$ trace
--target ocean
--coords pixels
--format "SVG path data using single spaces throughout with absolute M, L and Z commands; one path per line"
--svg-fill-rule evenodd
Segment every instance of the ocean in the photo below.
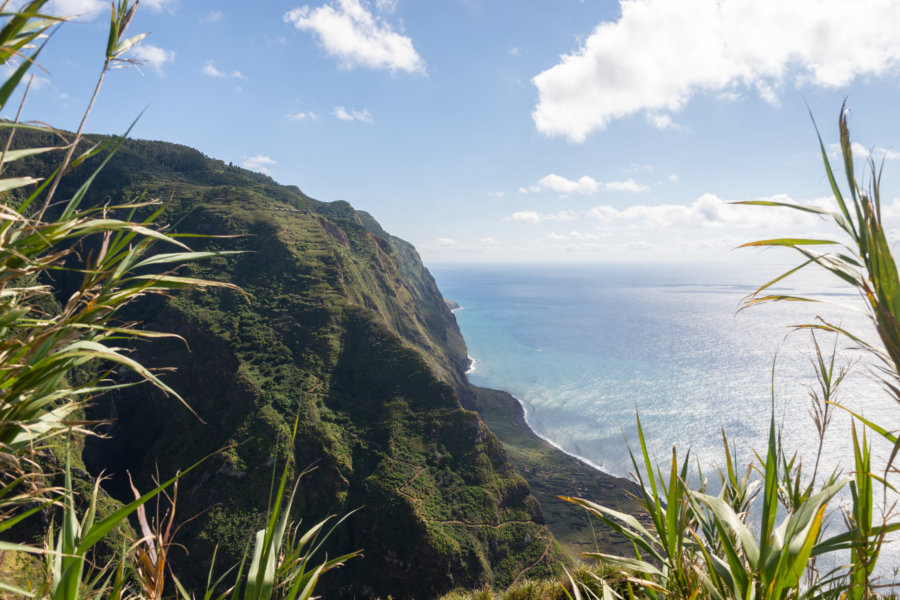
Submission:
M 799 452 L 810 472 L 817 452 L 818 436 L 810 414 L 810 389 L 816 386 L 810 331 L 790 328 L 821 317 L 871 339 L 874 335 L 855 292 L 826 274 L 811 273 L 780 282 L 774 291 L 781 294 L 811 294 L 823 302 L 770 304 L 739 311 L 744 296 L 781 272 L 772 265 L 598 265 L 444 264 L 429 266 L 444 296 L 463 307 L 454 312 L 474 363 L 468 378 L 476 385 L 506 390 L 522 402 L 530 428 L 548 441 L 611 474 L 627 476 L 632 470 L 627 443 L 637 448 L 637 413 L 656 463 L 667 464 L 674 444 L 682 457 L 689 448 L 693 459 L 710 477 L 721 462 L 723 429 L 743 464 L 752 462 L 754 448 L 764 454 L 772 407 L 787 452 Z M 839 398 L 845 405 L 890 428 L 900 425 L 900 411 L 871 376 L 871 359 L 839 340 L 839 361 L 854 363 Z M 820 470 L 852 466 L 849 417 L 837 409 L 825 437 Z M 877 442 L 875 464 L 881 465 L 891 449 Z M 820 334 L 820 345 L 829 354 L 835 337 Z

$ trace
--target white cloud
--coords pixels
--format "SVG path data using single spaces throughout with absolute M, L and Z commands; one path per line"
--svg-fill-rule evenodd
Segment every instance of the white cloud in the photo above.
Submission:
M 202 70 L 204 74 L 212 77 L 219 78 L 245 79 L 244 75 L 239 71 L 236 70 L 229 73 L 216 68 L 212 60 L 206 61 Z
M 595 180 L 588 176 L 582 176 L 576 182 L 565 178 L 554 173 L 552 173 L 540 179 L 537 185 L 539 189 L 550 190 L 565 193 L 571 193 L 588 194 L 595 193 L 600 188 L 600 184 Z
M 48 13 L 59 16 L 75 16 L 80 17 L 85 20 L 89 20 L 95 17 L 102 11 L 109 12 L 110 4 L 107 0 L 50 0 Z M 176 4 L 177 0 L 141 0 L 141 6 L 146 6 L 155 12 L 159 12 L 169 9 L 170 5 Z
M 520 211 L 503 218 L 504 221 L 519 222 L 534 224 L 541 223 L 541 217 L 537 212 L 531 211 Z
M 663 130 L 671 129 L 676 130 L 681 129 L 681 126 L 673 121 L 670 115 L 654 113 L 648 113 L 647 118 L 648 122 L 658 129 Z
M 557 174 L 552 173 L 540 179 L 536 185 L 520 188 L 519 192 L 523 194 L 536 193 L 543 191 L 553 191 L 566 194 L 576 193 L 584 195 L 595 193 L 600 190 L 623 192 L 638 192 L 647 191 L 648 187 L 635 181 L 631 177 L 623 181 L 600 182 L 589 176 L 582 176 L 577 181 L 568 179 Z
M 881 147 L 868 148 L 857 142 L 851 142 L 851 151 L 855 159 L 860 160 L 866 160 L 871 157 L 877 164 L 884 160 L 895 160 L 900 158 L 900 153 Z M 833 158 L 841 158 L 841 148 L 839 143 L 833 143 L 828 146 L 828 154 Z
M 170 6 L 176 3 L 178 0 L 141 0 L 141 6 L 147 6 L 152 10 L 157 12 L 161 12 L 165 10 L 169 10 L 171 12 Z
M 572 210 L 564 210 L 553 214 L 549 214 L 544 216 L 543 218 L 548 221 L 563 222 L 577 220 L 579 217 L 577 212 Z
M 24 78 L 25 83 L 30 82 L 30 90 L 35 91 L 40 90 L 52 84 L 51 80 L 36 73 L 41 72 L 37 69 L 31 69 Z M 17 68 L 21 65 L 21 61 L 13 57 L 12 59 L 0 65 L 0 78 L 7 79 L 13 75 Z
M 668 181 L 672 182 L 673 183 L 678 183 L 679 181 L 678 177 L 677 175 L 673 173 L 674 174 L 669 174 L 667 177 Z
M 629 178 L 623 181 L 615 181 L 607 182 L 602 184 L 604 189 L 609 191 L 628 192 L 641 192 L 646 191 L 650 188 L 643 184 L 636 182 L 633 178 Z
M 376 0 L 376 9 L 381 12 L 386 12 L 391 13 L 395 12 L 398 4 L 398 0 Z
M 300 30 L 313 32 L 327 53 L 338 58 L 344 68 L 362 67 L 419 73 L 425 73 L 425 62 L 414 49 L 411 38 L 396 32 L 383 18 L 374 15 L 358 0 L 338 0 L 311 10 L 308 4 L 285 13 L 284 20 Z M 379 2 L 379 7 L 395 4 L 392 2 Z
M 900 61 L 900 13 L 894 0 L 790 0 L 620 0 L 621 16 L 617 21 L 601 22 L 576 51 L 562 56 L 558 64 L 532 78 L 540 97 L 532 115 L 538 130 L 550 136 L 562 136 L 581 143 L 589 133 L 605 128 L 612 120 L 642 112 L 660 116 L 683 108 L 695 94 L 727 95 L 752 90 L 769 101 L 776 101 L 779 90 L 786 84 L 832 88 L 845 86 L 860 77 L 879 76 L 895 72 Z
M 209 23 L 213 23 L 222 21 L 224 17 L 224 13 L 220 10 L 213 10 L 202 18 L 200 22 Z
M 50 13 L 55 15 L 76 16 L 82 17 L 88 19 L 95 17 L 101 10 L 108 9 L 110 5 L 104 0 L 51 0 L 50 5 Z
M 333 114 L 337 119 L 347 121 L 361 121 L 369 123 L 373 122 L 373 116 L 367 109 L 359 110 L 354 109 L 348 110 L 342 106 L 334 107 Z
M 487 237 L 483 237 L 479 239 L 479 243 L 480 243 L 486 246 L 497 246 L 503 244 L 498 240 L 492 237 L 488 236 Z
M 689 205 L 670 204 L 654 205 L 633 205 L 622 209 L 607 205 L 598 206 L 588 210 L 588 215 L 600 221 L 601 225 L 618 229 L 624 226 L 634 229 L 649 230 L 666 230 L 676 228 L 723 228 L 728 229 L 741 228 L 745 229 L 758 228 L 768 231 L 775 231 L 787 228 L 812 228 L 818 221 L 817 217 L 809 213 L 786 209 L 766 208 L 758 206 L 736 205 L 725 201 L 713 194 L 704 194 Z M 798 203 L 785 194 L 758 199 L 778 202 Z M 821 206 L 829 201 L 823 198 L 806 204 Z
M 485 194 L 489 197 L 496 198 L 501 198 L 505 196 L 505 192 L 501 191 L 492 191 Z
M 142 66 L 147 66 L 161 75 L 164 65 L 168 63 L 174 62 L 176 52 L 163 49 L 151 44 L 143 43 L 132 48 L 128 53 L 139 61 Z
M 900 220 L 900 198 L 894 198 L 891 203 L 883 202 L 881 208 L 882 219 L 885 221 L 892 220 L 890 221 Z M 892 236 L 888 239 L 898 239 Z
M 256 155 L 245 160 L 242 164 L 243 167 L 250 170 L 260 172 L 270 176 L 271 171 L 266 167 L 277 164 L 277 161 L 265 155 Z
M 565 234 L 560 234 L 553 232 L 546 235 L 545 238 L 553 241 L 568 241 L 570 240 L 585 241 L 589 240 L 596 241 L 602 240 L 608 238 L 608 235 L 604 233 L 585 233 L 573 230 Z
M 554 213 L 541 214 L 535 211 L 518 211 L 502 219 L 507 222 L 521 222 L 533 224 L 537 224 L 545 221 L 556 222 L 565 222 L 579 219 L 579 214 L 573 210 L 564 210 Z
M 441 238 L 437 238 L 433 243 L 434 246 L 447 248 L 448 247 L 452 247 L 457 245 L 457 241 L 450 238 L 443 237 Z
M 300 111 L 300 112 L 288 114 L 286 116 L 287 119 L 300 121 L 307 120 L 318 120 L 319 116 L 315 113 L 310 111 Z

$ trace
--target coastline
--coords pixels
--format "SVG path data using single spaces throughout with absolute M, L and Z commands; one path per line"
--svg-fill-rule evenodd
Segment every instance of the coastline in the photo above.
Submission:
M 469 385 L 476 396 L 478 411 L 487 426 L 499 438 L 518 473 L 524 477 L 541 505 L 547 525 L 566 552 L 576 560 L 582 552 L 597 551 L 628 555 L 632 552 L 631 544 L 594 519 L 590 526 L 586 513 L 582 508 L 559 499 L 559 495 L 585 498 L 617 510 L 638 516 L 643 511 L 637 499 L 642 490 L 633 481 L 612 475 L 583 459 L 564 451 L 551 442 L 536 434 L 527 423 L 523 406 L 516 398 L 507 392 Z
M 560 452 L 579 462 L 583 463 L 601 473 L 620 480 L 631 482 L 628 478 L 613 473 L 584 457 L 566 450 L 552 440 L 540 434 L 536 430 L 528 421 L 528 412 L 524 403 L 518 398 L 506 392 L 517 402 L 520 408 L 525 425 L 531 433 L 533 435 Z
M 634 552 L 631 543 L 596 519 L 590 519 L 584 509 L 560 499 L 559 496 L 581 497 L 638 517 L 644 511 L 637 499 L 641 494 L 641 489 L 635 482 L 612 474 L 589 460 L 564 450 L 551 440 L 543 437 L 528 424 L 526 408 L 521 401 L 505 391 L 479 387 L 468 383 L 475 399 L 475 406 L 485 424 L 499 439 L 516 471 L 526 480 L 533 494 L 540 503 L 545 522 L 565 553 L 574 561 L 580 561 L 582 553 L 596 551 L 628 556 Z M 478 361 L 468 354 L 465 372 L 467 376 L 476 370 Z M 463 306 L 445 298 L 444 302 L 452 315 L 461 310 Z

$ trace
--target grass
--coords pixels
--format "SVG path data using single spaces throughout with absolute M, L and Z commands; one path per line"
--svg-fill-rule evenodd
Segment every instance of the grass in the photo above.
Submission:
M 473 590 L 455 590 L 441 597 L 440 600 L 570 600 L 578 588 L 580 594 L 589 590 L 602 595 L 602 582 L 611 575 L 610 568 L 600 565 L 584 565 L 576 568 L 560 577 L 526 578 L 505 588 L 496 590 L 488 586 Z

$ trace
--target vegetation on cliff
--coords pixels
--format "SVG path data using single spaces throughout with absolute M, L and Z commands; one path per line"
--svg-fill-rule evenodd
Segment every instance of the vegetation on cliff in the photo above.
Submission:
M 210 556 L 216 542 L 223 542 L 219 553 L 237 560 L 242 552 L 241 532 L 262 518 L 272 457 L 286 442 L 289 425 L 299 413 L 299 433 L 292 449 L 299 465 L 315 465 L 297 494 L 296 513 L 315 520 L 364 507 L 330 537 L 335 549 L 365 548 L 365 557 L 348 564 L 334 585 L 361 593 L 424 597 L 461 585 L 507 584 L 529 568 L 546 568 L 556 552 L 537 503 L 524 480 L 514 472 L 500 443 L 475 414 L 462 408 L 459 401 L 472 403 L 464 378 L 465 350 L 454 320 L 414 251 L 403 242 L 371 232 L 371 224 L 345 203 L 323 204 L 270 182 L 215 185 L 201 183 L 216 169 L 229 170 L 233 181 L 242 173 L 205 158 L 208 167 L 196 178 L 159 171 L 132 184 L 152 195 L 175 188 L 163 217 L 178 224 L 178 230 L 238 234 L 238 240 L 210 240 L 204 250 L 237 249 L 243 254 L 191 266 L 191 275 L 239 284 L 247 298 L 217 291 L 189 293 L 138 307 L 146 327 L 175 332 L 187 342 L 162 340 L 135 348 L 135 357 L 148 364 L 179 365 L 166 379 L 205 423 L 186 408 L 143 386 L 97 400 L 91 419 L 117 418 L 107 440 L 89 440 L 84 458 L 91 472 L 112 472 L 109 488 L 119 497 L 124 491 L 126 470 L 147 484 L 158 468 L 164 477 L 180 463 L 189 464 L 221 446 L 233 448 L 185 477 L 178 510 L 185 515 L 201 514 L 179 534 L 193 556 Z M 159 153 L 162 144 L 127 143 L 109 165 L 114 168 L 148 147 Z M 97 198 L 110 193 L 101 174 L 94 182 Z M 146 169 L 151 158 L 142 154 L 139 159 Z

